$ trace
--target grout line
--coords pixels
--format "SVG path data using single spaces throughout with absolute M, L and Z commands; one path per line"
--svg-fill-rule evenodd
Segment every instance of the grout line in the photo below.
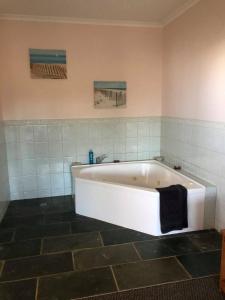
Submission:
M 96 249 L 104 247 L 113 247 L 125 245 L 130 245 L 133 243 L 127 243 L 123 244 L 120 244 L 104 246 L 91 247 L 87 248 L 82 248 L 70 250 L 66 249 L 64 250 L 51 252 L 47 252 L 35 255 L 25 256 L 18 257 L 14 257 L 7 259 L 5 259 L 5 262 L 10 261 L 14 261 L 19 260 L 32 258 L 42 256 L 48 256 L 60 254 L 69 253 L 71 252 L 74 253 L 85 250 L 89 250 Z M 173 258 L 177 258 L 176 255 L 166 256 L 154 258 L 150 258 L 144 259 L 139 255 L 138 254 L 138 258 L 143 261 L 148 261 L 164 259 Z M 138 260 L 139 261 L 134 261 L 123 263 L 119 263 L 119 266 L 120 265 L 127 264 L 136 263 L 140 261 Z M 205 253 L 214 252 L 218 252 L 221 250 L 215 250 L 217 251 L 211 250 L 213 251 L 203 252 Z M 202 252 L 198 252 L 194 254 L 203 254 Z M 137 249 L 134 246 L 135 250 Z M 118 264 L 116 264 L 114 265 L 118 265 Z M 1 271 L 0 273 L 1 275 Z
M 71 233 L 66 233 L 68 234 L 54 235 L 47 236 L 43 235 L 45 236 L 40 236 L 22 239 L 19 239 L 15 241 L 18 242 L 22 242 L 31 240 L 44 239 L 49 239 L 53 238 L 51 239 L 64 237 L 69 236 L 71 236 Z
M 191 280 L 193 277 L 191 275 L 186 269 L 176 256 L 174 257 L 177 262 L 183 270 L 188 276 Z
M 71 252 L 72 256 L 73 270 L 76 271 L 75 259 L 73 251 Z
M 113 278 L 116 286 L 117 291 L 121 290 L 119 288 L 119 287 L 115 274 L 113 270 L 112 266 L 111 264 L 110 269 L 112 273 Z
M 27 256 L 15 257 L 7 259 L 6 258 L 7 263 L 9 261 L 15 261 L 20 260 L 33 258 L 43 256 L 50 256 L 60 254 L 69 253 L 72 251 L 68 250 L 63 250 L 65 251 L 57 252 L 53 252 L 40 254 Z
M 35 294 L 35 300 L 38 300 L 38 296 L 39 282 L 39 278 L 38 276 L 37 280 Z
M 2 262 L 2 266 L 0 270 L 0 276 L 2 276 L 3 271 L 5 264 L 6 261 L 4 259 Z
M 71 212 L 71 210 L 67 210 L 65 211 L 42 213 L 41 212 L 33 214 L 33 213 L 26 214 L 21 216 L 19 213 L 14 215 L 5 215 L 4 219 L 13 219 L 17 218 L 22 219 L 30 217 L 35 217 L 42 216 L 44 217 L 43 222 L 42 224 L 30 225 L 33 226 L 44 225 L 48 225 L 48 223 L 44 223 L 46 222 L 46 217 L 49 216 L 55 215 L 59 215 Z M 60 221 L 60 222 L 51 223 L 49 224 L 61 223 L 66 222 L 64 221 Z M 13 227 L 6 227 L 9 228 L 15 228 Z M 27 226 L 25 225 L 19 225 L 22 226 Z M 42 198 L 41 198 L 39 199 L 44 199 Z M 74 222 L 76 222 L 75 220 Z
M 14 227 L 12 237 L 9 243 L 15 242 L 15 238 L 17 229 L 15 228 Z
M 189 278 L 180 280 L 172 281 L 156 284 L 151 285 L 141 286 L 135 288 L 131 288 L 120 290 L 119 290 L 120 292 L 123 291 L 135 290 L 144 288 L 148 287 L 157 286 L 163 285 L 162 286 L 169 284 L 182 282 L 195 280 L 202 279 L 210 277 L 217 277 L 220 275 L 217 273 L 213 274 L 211 274 L 194 278 Z M 9 280 L 1 280 L 1 284 L 9 283 L 13 282 L 17 282 L 34 279 L 37 279 L 37 276 L 32 276 L 34 277 L 25 277 L 17 279 Z M 47 278 L 56 276 L 64 274 L 69 274 L 74 273 L 74 270 L 71 271 L 63 272 L 48 274 L 43 275 L 39 275 L 39 280 L 43 278 Z M 109 293 L 97 294 L 100 295 L 111 294 L 111 292 Z M 91 296 L 86 296 L 84 297 L 80 297 L 83 298 L 88 298 Z M 87 270 L 82 270 L 84 271 L 78 271 L 80 272 L 84 272 Z M 93 296 L 95 295 L 90 295 Z M 106 265 L 105 267 L 107 267 Z M 80 299 L 79 297 L 78 299 Z
M 63 234 L 57 235 L 53 235 L 45 236 L 47 235 L 34 237 L 19 239 L 15 241 L 17 242 L 22 242 L 31 240 L 44 239 L 53 239 L 66 237 L 78 235 L 82 234 L 99 233 L 101 235 L 100 231 L 96 231 L 98 230 L 94 231 L 74 232 L 70 232 Z M 65 224 L 70 224 L 70 222 L 62 222 Z M 125 243 L 119 243 L 122 244 L 127 244 L 132 242 L 127 242 Z M 108 245 L 106 246 L 120 245 L 118 244 L 113 244 L 112 245 Z M 7 242 L 3 244 L 10 243 L 12 242 Z M 54 224 L 47 224 L 50 225 L 56 225 Z M 31 228 L 29 226 L 25 228 Z M 55 223 L 58 224 L 63 224 L 61 223 Z M 36 227 L 34 226 L 30 226 L 32 227 Z M 136 241 L 134 242 L 138 242 L 140 241 Z M 147 239 L 146 241 L 148 241 Z
M 100 231 L 98 232 L 100 239 L 100 241 L 103 247 L 105 246 L 103 240 L 102 236 Z
M 72 229 L 72 222 L 69 222 L 69 230 L 70 234 L 73 234 Z
M 135 244 L 133 243 L 131 243 L 137 255 L 140 260 L 143 260 L 140 254 L 135 246 Z
M 68 271 L 60 272 L 56 273 L 52 273 L 40 275 L 40 274 L 35 276 L 36 275 L 29 277 L 24 277 L 16 279 L 11 279 L 13 280 L 7 279 L 9 280 L 2 280 L 1 278 L 1 284 L 4 283 L 17 282 L 27 280 L 34 279 L 38 278 L 36 277 L 38 276 L 39 279 L 51 277 L 57 276 L 59 275 L 73 273 L 74 271 L 75 270 L 72 270 Z
M 43 253 L 44 239 L 43 237 L 41 240 L 40 251 L 40 255 L 44 254 Z
M 92 298 L 105 296 L 109 295 L 112 296 L 110 295 L 115 295 L 119 292 L 118 291 L 114 291 L 112 292 L 108 292 L 99 294 L 95 294 L 90 296 L 86 296 L 77 298 L 72 298 L 69 300 L 82 300 L 89 299 L 90 297 Z M 119 291 L 122 292 L 124 291 Z

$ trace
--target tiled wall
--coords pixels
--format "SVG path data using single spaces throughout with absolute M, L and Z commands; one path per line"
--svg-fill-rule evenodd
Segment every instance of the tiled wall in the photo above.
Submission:
M 11 199 L 19 199 L 71 194 L 71 185 L 70 166 L 73 161 L 79 161 L 87 164 L 89 149 L 93 149 L 95 156 L 105 153 L 108 157 L 105 161 L 112 161 L 116 159 L 123 161 L 149 159 L 160 154 L 165 156 L 167 162 L 173 165 L 180 164 L 183 169 L 197 176 L 216 184 L 218 193 L 216 216 L 216 227 L 221 228 L 225 227 L 224 213 L 225 209 L 225 123 L 218 123 L 169 118 L 148 117 L 150 118 L 123 118 L 101 119 L 61 120 L 17 121 L 6 121 L 5 126 L 10 192 Z M 4 176 L 0 176 L 0 188 L 7 185 L 7 168 L 4 151 L 0 151 L 0 156 L 1 169 Z M 0 147 L 4 150 L 3 130 L 0 126 Z M 7 189 L 3 188 L 5 194 L 3 198 L 7 198 Z
M 74 161 L 79 161 L 86 164 L 88 160 L 88 150 L 93 149 L 95 156 L 103 154 L 107 154 L 108 158 L 104 160 L 109 162 L 118 159 L 122 161 L 133 160 L 149 159 L 160 154 L 160 133 L 161 122 L 159 117 L 150 117 L 148 118 L 123 118 L 101 119 L 63 120 L 16 121 L 5 121 L 5 129 L 7 145 L 8 167 L 11 199 L 19 199 L 71 194 L 71 187 L 70 164 Z
M 216 216 L 216 228 L 225 228 L 225 219 L 224 215 L 225 209 L 225 123 L 219 123 L 170 118 L 162 118 L 161 154 L 161 155 L 165 156 L 167 162 L 173 165 L 180 164 L 183 169 L 199 177 L 207 180 L 217 185 L 217 191 L 218 195 L 217 199 Z
M 8 174 L 7 162 L 6 149 L 5 139 L 4 130 L 4 125 L 2 121 L 0 121 L 0 221 L 4 214 L 7 207 L 7 204 L 9 200 L 9 193 Z

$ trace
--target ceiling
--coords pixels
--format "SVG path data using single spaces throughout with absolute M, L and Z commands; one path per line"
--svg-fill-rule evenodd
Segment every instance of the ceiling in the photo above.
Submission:
M 7 19 L 34 19 L 54 21 L 64 21 L 94 23 L 124 24 L 131 25 L 161 26 L 167 23 L 181 14 L 199 1 L 200 0 L 0 0 L 0 17 Z

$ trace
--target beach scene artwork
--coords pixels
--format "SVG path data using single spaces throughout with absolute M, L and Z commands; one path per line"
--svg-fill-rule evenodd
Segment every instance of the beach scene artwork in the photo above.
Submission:
M 61 50 L 39 49 L 29 49 L 30 65 L 31 78 L 36 79 L 67 79 L 66 54 L 66 50 Z
M 94 81 L 94 107 L 97 108 L 121 108 L 126 107 L 126 94 L 127 86 L 126 82 L 122 81 Z

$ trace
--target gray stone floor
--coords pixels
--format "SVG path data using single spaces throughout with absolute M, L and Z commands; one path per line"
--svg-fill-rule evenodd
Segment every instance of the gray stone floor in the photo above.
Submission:
M 75 214 L 73 200 L 69 197 L 60 197 L 12 201 L 0 226 L 0 300 L 7 300 L 57 300 L 71 299 L 154 285 L 181 281 L 218 274 L 220 266 L 221 236 L 214 230 L 203 231 L 159 237 L 152 236 Z

